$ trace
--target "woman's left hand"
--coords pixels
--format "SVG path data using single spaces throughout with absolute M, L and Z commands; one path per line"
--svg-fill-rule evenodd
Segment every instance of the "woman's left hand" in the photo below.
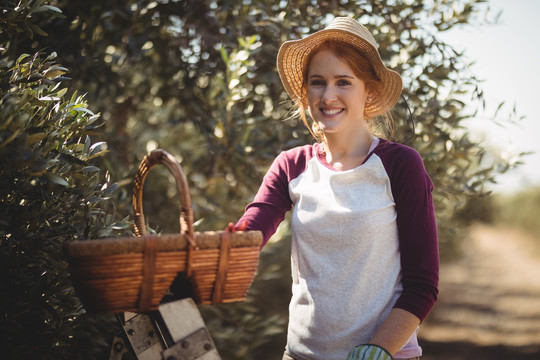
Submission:
M 379 346 L 370 344 L 364 344 L 355 347 L 350 351 L 346 359 L 347 360 L 393 360 L 392 356 L 383 348 Z

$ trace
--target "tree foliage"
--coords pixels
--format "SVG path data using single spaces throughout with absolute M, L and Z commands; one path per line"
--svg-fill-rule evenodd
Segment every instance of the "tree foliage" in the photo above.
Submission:
M 75 91 L 68 95 L 68 89 L 62 85 L 67 69 L 56 62 L 56 53 L 21 54 L 15 60 L 6 55 L 11 49 L 9 42 L 3 44 L 0 68 L 0 210 L 0 305 L 1 312 L 0 341 L 2 357 L 7 359 L 38 358 L 44 359 L 81 358 L 103 349 L 105 344 L 94 341 L 95 333 L 106 333 L 111 322 L 105 318 L 98 322 L 86 316 L 79 300 L 72 289 L 61 245 L 68 240 L 94 238 L 115 232 L 127 225 L 115 222 L 108 200 L 117 188 L 93 161 L 107 152 L 105 142 L 95 140 L 103 123 L 99 115 L 92 112 L 84 98 Z M 22 10 L 15 10 L 22 18 L 25 11 L 30 14 L 51 12 L 57 13 L 56 9 L 42 8 L 34 5 Z M 41 34 L 38 27 L 22 20 L 8 25 Z M 86 355 L 75 351 L 82 344 L 89 344 Z M 19 18 L 10 13 L 15 20 Z
M 189 179 L 198 229 L 215 230 L 238 218 L 256 191 L 267 167 L 279 151 L 312 141 L 301 123 L 291 118 L 291 110 L 275 68 L 275 58 L 281 42 L 323 29 L 333 16 L 354 16 L 367 26 L 377 39 L 383 60 L 403 76 L 405 97 L 416 122 L 415 137 L 408 143 L 420 152 L 434 183 L 442 255 L 453 252 L 459 238 L 453 216 L 455 209 L 486 194 L 485 185 L 495 179 L 496 164 L 480 165 L 486 149 L 470 139 L 462 124 L 482 104 L 481 89 L 462 54 L 439 40 L 438 33 L 459 25 L 480 23 L 487 6 L 483 0 L 432 1 L 408 0 L 309 0 L 281 1 L 268 0 L 88 1 L 76 0 L 6 2 L 2 15 L 2 91 L 18 94 L 17 105 L 29 90 L 39 102 L 23 109 L 22 147 L 32 147 L 49 156 L 41 155 L 43 174 L 5 179 L 13 188 L 32 187 L 32 180 L 44 184 L 57 202 L 41 202 L 51 214 L 57 205 L 64 209 L 76 195 L 78 214 L 97 214 L 92 210 L 102 202 L 81 201 L 109 189 L 94 187 L 105 183 L 99 172 L 88 170 L 89 151 L 100 151 L 104 145 L 93 145 L 93 139 L 106 140 L 108 153 L 97 166 L 108 169 L 111 178 L 119 182 L 119 194 L 126 194 L 139 161 L 149 150 L 162 147 L 180 159 Z M 288 287 L 287 241 L 275 241 L 264 250 L 260 271 L 249 300 L 233 309 L 204 309 L 224 358 L 261 358 L 263 342 L 277 338 L 281 343 L 288 297 L 274 291 Z M 166 232 L 178 231 L 177 197 L 173 181 L 164 171 L 151 172 L 144 191 L 145 209 L 150 225 Z M 53 80 L 50 59 L 19 55 L 39 53 L 41 49 L 56 53 L 62 65 L 54 71 L 70 71 L 70 88 L 87 95 L 83 98 L 49 83 L 44 79 Z M 65 227 L 60 233 L 46 238 L 77 236 L 94 237 L 114 221 L 109 211 L 108 219 L 85 217 L 85 226 Z M 409 137 L 412 130 L 405 103 L 400 101 L 394 111 L 398 142 Z M 8 79 L 28 61 L 34 75 L 39 82 L 9 83 Z M 116 198 L 115 208 L 120 218 L 130 215 L 129 196 Z M 58 123 L 57 112 L 78 113 L 71 124 Z M 103 135 L 87 128 L 104 122 Z M 288 238 L 286 222 L 275 239 Z M 86 100 L 100 115 L 99 120 L 87 109 Z M 34 119 L 46 117 L 49 131 Z M 59 140 L 35 140 L 42 136 L 53 136 Z M 239 329 L 243 329 L 242 342 L 235 341 Z M 9 147 L 20 158 L 26 153 Z M 2 117 L 8 101 L 2 101 Z M 21 221 L 36 215 L 20 215 Z M 57 100 L 39 100 L 46 95 Z
M 436 200 L 443 246 L 452 244 L 455 237 L 450 219 L 456 204 L 464 204 L 470 196 L 482 191 L 485 183 L 493 180 L 494 173 L 490 167 L 477 167 L 477 161 L 484 153 L 482 146 L 470 140 L 461 123 L 476 111 L 462 96 L 467 94 L 480 105 L 479 81 L 469 71 L 462 55 L 439 40 L 437 34 L 459 24 L 479 21 L 485 1 L 436 1 L 429 3 L 418 1 L 280 1 L 124 1 L 120 4 L 104 1 L 75 1 L 57 3 L 67 18 L 53 20 L 43 28 L 51 34 L 63 37 L 60 43 L 52 35 L 38 43 L 62 54 L 62 61 L 73 71 L 75 87 L 88 93 L 88 98 L 108 122 L 108 140 L 119 177 L 129 177 L 137 161 L 151 148 L 163 147 L 181 158 L 191 180 L 198 216 L 205 219 L 201 226 L 214 228 L 235 217 L 254 193 L 269 162 L 279 151 L 311 140 L 298 121 L 286 120 L 289 109 L 275 67 L 275 59 L 280 43 L 287 39 L 300 37 L 324 27 L 333 16 L 354 16 L 368 26 L 378 41 L 383 59 L 403 75 L 404 94 L 413 112 L 416 123 L 416 136 L 410 144 L 421 152 L 436 186 Z M 398 127 L 398 138 L 402 141 L 411 133 L 405 103 L 399 102 L 394 114 Z M 174 217 L 159 204 L 149 206 L 166 225 L 174 223 Z M 224 203 L 234 210 L 223 216 L 221 209 Z

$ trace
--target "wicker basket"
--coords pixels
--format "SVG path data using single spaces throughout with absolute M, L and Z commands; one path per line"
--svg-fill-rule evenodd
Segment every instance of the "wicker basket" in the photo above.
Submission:
M 68 261 L 73 284 L 87 311 L 94 313 L 131 311 L 142 312 L 156 309 L 173 283 L 181 283 L 186 296 L 193 297 L 198 304 L 205 304 L 240 301 L 245 299 L 258 265 L 262 234 L 258 231 L 234 232 L 225 231 L 205 232 L 194 232 L 192 207 L 186 178 L 178 162 L 168 153 L 162 150 L 155 150 L 146 156 L 141 163 L 135 179 L 133 199 L 135 218 L 135 233 L 138 237 L 104 239 L 88 241 L 74 241 L 66 244 L 65 251 Z M 180 218 L 180 233 L 155 236 L 147 233 L 142 204 L 142 190 L 144 181 L 149 171 L 158 164 L 164 164 L 174 176 L 181 199 Z

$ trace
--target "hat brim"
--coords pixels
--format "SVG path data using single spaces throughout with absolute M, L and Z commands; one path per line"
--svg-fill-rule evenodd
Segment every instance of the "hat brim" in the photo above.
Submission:
M 302 93 L 303 77 L 304 69 L 307 64 L 310 53 L 321 43 L 328 40 L 336 40 L 345 42 L 354 45 L 358 50 L 362 54 L 370 61 L 382 84 L 373 100 L 365 105 L 365 113 L 368 118 L 376 117 L 388 111 L 395 105 L 399 98 L 402 90 L 402 79 L 398 73 L 389 69 L 384 65 L 380 56 L 377 50 L 372 44 L 360 37 L 348 31 L 339 29 L 323 29 L 302 39 L 286 41 L 279 49 L 277 60 L 277 64 L 278 72 L 287 93 L 294 101 L 300 103 L 304 97 Z

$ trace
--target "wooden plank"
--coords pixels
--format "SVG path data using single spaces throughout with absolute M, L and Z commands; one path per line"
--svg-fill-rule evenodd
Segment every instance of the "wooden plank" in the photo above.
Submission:
M 194 301 L 190 298 L 180 300 L 163 304 L 159 306 L 159 311 L 170 335 L 172 339 L 175 343 L 180 343 L 190 336 L 196 333 L 200 333 L 201 329 L 207 330 L 203 319 Z M 222 360 L 211 337 L 209 336 L 205 341 L 208 341 L 211 346 L 210 350 L 197 358 L 197 360 Z

